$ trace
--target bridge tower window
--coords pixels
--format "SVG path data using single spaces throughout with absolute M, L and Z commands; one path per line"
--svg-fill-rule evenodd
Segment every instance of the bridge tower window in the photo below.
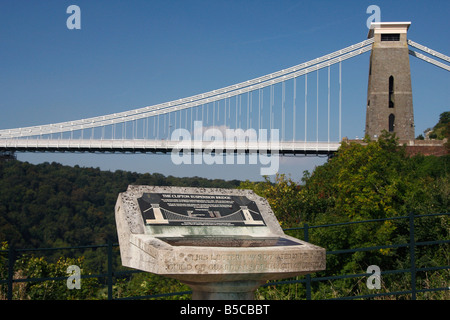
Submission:
M 395 122 L 395 116 L 394 114 L 390 114 L 389 117 L 389 132 L 394 132 Z
M 395 77 L 391 76 L 389 78 L 389 108 L 394 108 L 394 78 Z
M 381 34 L 381 41 L 400 41 L 400 34 L 398 33 L 383 33 L 385 34 Z

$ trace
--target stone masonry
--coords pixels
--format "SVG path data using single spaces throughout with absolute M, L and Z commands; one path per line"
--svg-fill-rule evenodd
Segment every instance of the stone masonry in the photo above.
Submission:
M 389 132 L 394 132 L 400 140 L 414 140 L 415 135 L 411 81 L 409 58 L 409 51 L 407 41 L 407 32 L 410 22 L 403 22 L 393 23 L 385 22 L 372 24 L 368 37 L 374 37 L 374 41 L 370 59 L 369 78 L 368 85 L 366 119 L 366 126 L 365 133 L 372 139 L 376 139 L 384 129 Z

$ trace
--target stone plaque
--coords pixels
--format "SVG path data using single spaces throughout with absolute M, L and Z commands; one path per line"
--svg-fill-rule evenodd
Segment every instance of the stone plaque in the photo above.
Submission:
M 119 194 L 115 207 L 116 221 L 122 264 L 129 267 L 180 280 L 192 288 L 192 299 L 253 299 L 255 289 L 269 280 L 281 279 L 324 270 L 326 253 L 324 249 L 285 234 L 266 199 L 257 196 L 252 190 L 208 188 L 141 186 L 129 186 L 126 192 Z
M 142 216 L 146 225 L 167 225 L 190 226 L 266 226 L 265 222 L 255 202 L 250 200 L 245 196 L 230 195 L 224 194 L 198 194 L 176 193 L 143 193 L 142 197 L 137 199 Z

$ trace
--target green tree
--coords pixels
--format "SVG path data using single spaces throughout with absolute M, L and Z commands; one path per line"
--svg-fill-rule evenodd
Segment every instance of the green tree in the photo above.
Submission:
M 93 274 L 84 268 L 84 257 L 74 258 L 69 258 L 61 257 L 54 263 L 49 262 L 43 257 L 24 257 L 16 262 L 16 273 L 22 278 L 59 278 L 55 280 L 33 281 L 27 282 L 19 298 L 34 300 L 63 300 L 96 299 L 99 286 L 98 280 L 94 278 L 80 278 L 80 288 L 70 288 L 67 284 L 67 279 L 73 274 L 68 271 L 69 266 L 78 266 L 80 269 L 80 276 Z
M 188 292 L 192 290 L 186 285 L 177 280 L 149 273 L 143 272 L 135 274 L 129 279 L 120 279 L 116 281 L 115 292 L 117 292 L 117 297 L 128 297 L 132 296 L 137 297 L 142 297 L 152 295 L 159 296 L 153 299 L 162 300 L 186 300 L 191 298 L 191 294 L 177 295 L 170 295 L 171 293 L 180 292 Z
M 446 138 L 450 138 L 450 111 L 448 111 L 440 114 L 439 120 L 437 124 L 430 130 L 429 134 L 429 138 L 432 139 L 442 140 Z
M 300 186 L 282 176 L 278 176 L 274 183 L 267 180 L 259 183 L 246 182 L 241 184 L 241 188 L 250 188 L 260 195 L 267 198 L 276 215 L 283 222 L 282 227 L 302 226 L 305 222 L 311 225 L 321 225 L 405 216 L 411 214 L 449 212 L 449 157 L 418 156 L 410 157 L 406 154 L 405 147 L 399 145 L 394 135 L 384 133 L 377 141 L 366 140 L 361 143 L 343 143 L 336 155 L 325 164 L 317 168 L 311 173 L 305 172 Z M 408 220 L 390 220 L 378 222 L 312 229 L 310 233 L 310 241 L 330 251 L 343 249 L 380 246 L 409 242 L 409 229 Z M 409 259 L 407 249 L 382 249 L 343 255 L 328 255 L 327 260 L 327 274 L 363 273 L 370 264 L 382 265 L 384 270 L 408 268 Z M 418 220 L 417 239 L 424 241 L 448 238 L 448 217 Z M 448 265 L 448 251 L 437 246 L 431 247 L 416 248 L 417 258 L 425 267 L 427 262 L 432 261 L 436 265 Z M 336 285 L 346 292 L 352 287 L 351 280 L 347 279 Z M 288 233 L 301 238 L 303 233 L 292 231 Z M 290 207 L 293 210 L 282 210 Z
M 93 274 L 84 267 L 84 257 L 72 258 L 61 257 L 55 262 L 49 262 L 43 257 L 36 257 L 28 255 L 19 255 L 14 264 L 14 279 L 36 279 L 31 281 L 21 282 L 17 282 L 13 284 L 13 300 L 58 300 L 93 299 L 97 298 L 97 293 L 100 287 L 97 279 L 93 278 L 81 278 L 80 288 L 70 289 L 67 285 L 67 280 L 71 274 L 68 271 L 69 266 L 78 266 L 80 269 L 80 276 Z M 0 255 L 0 279 L 7 279 L 8 273 L 8 257 L 2 252 Z M 7 285 L 0 285 L 0 299 L 6 299 L 7 289 Z M 10 248 L 7 242 L 2 242 L 0 249 L 7 253 Z M 45 280 L 45 278 L 56 278 L 52 280 Z
M 252 190 L 257 194 L 266 199 L 277 217 L 282 226 L 287 226 L 297 224 L 302 220 L 301 213 L 301 205 L 299 196 L 299 192 L 302 187 L 296 183 L 290 178 L 283 174 L 277 174 L 273 184 L 266 175 L 264 181 L 255 183 L 249 181 L 241 182 L 239 189 L 248 189 Z

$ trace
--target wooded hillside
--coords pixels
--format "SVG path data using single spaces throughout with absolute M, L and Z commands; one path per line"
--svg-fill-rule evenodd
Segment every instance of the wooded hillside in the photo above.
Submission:
M 150 174 L 141 174 L 119 170 L 114 172 L 102 171 L 97 168 L 88 168 L 64 166 L 57 163 L 45 163 L 37 165 L 18 161 L 0 162 L 0 240 L 20 248 L 37 248 L 102 244 L 109 240 L 117 243 L 117 237 L 114 216 L 114 207 L 119 193 L 126 191 L 128 185 L 135 184 L 162 186 L 173 186 L 234 188 L 240 185 L 239 181 L 210 180 L 203 178 L 178 178 L 171 176 L 166 177 L 158 173 Z

